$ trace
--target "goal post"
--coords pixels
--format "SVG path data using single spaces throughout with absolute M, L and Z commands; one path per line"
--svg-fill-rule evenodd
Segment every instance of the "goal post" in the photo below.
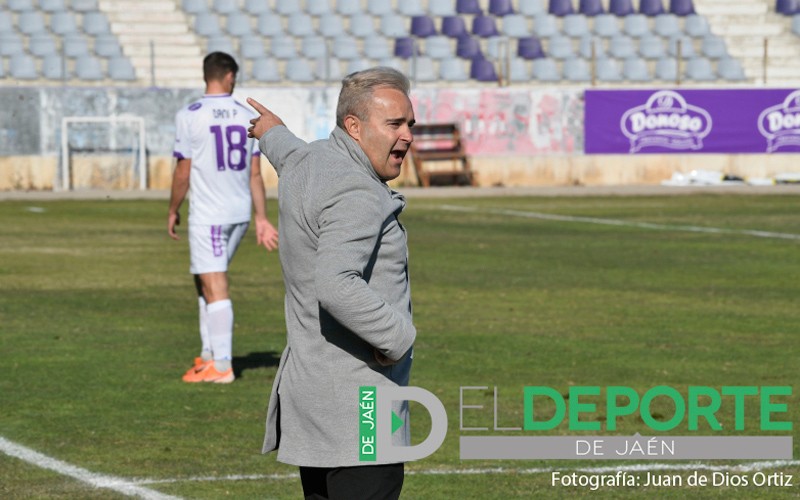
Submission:
M 129 184 L 132 188 L 138 185 L 138 189 L 147 190 L 147 178 L 145 121 L 143 117 L 135 116 L 73 116 L 62 118 L 61 139 L 60 184 L 54 182 L 54 187 L 60 186 L 60 190 L 68 191 L 74 188 L 73 177 L 74 173 L 72 160 L 73 152 L 78 150 L 91 153 L 104 152 L 114 154 L 118 154 L 122 152 L 130 152 L 134 159 L 131 163 Z M 85 144 L 78 146 L 71 141 L 81 127 L 83 132 L 80 136 Z M 92 128 L 97 129 L 92 132 Z

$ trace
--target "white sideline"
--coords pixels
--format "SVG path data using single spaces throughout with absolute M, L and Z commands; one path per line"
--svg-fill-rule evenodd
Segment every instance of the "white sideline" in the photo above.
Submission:
M 97 488 L 106 488 L 128 496 L 134 496 L 148 500 L 180 500 L 180 497 L 163 494 L 154 490 L 138 485 L 133 482 L 123 478 L 95 473 L 48 456 L 31 449 L 8 440 L 0 436 L 0 451 L 9 456 L 14 457 L 41 468 L 50 470 L 62 475 L 68 476 Z
M 770 238 L 796 240 L 800 240 L 800 234 L 790 233 L 782 233 L 758 230 L 738 229 L 731 229 L 699 226 L 681 225 L 674 225 L 640 222 L 590 217 L 573 216 L 525 211 L 476 207 L 470 207 L 454 205 L 440 205 L 440 209 L 448 211 L 463 212 L 477 212 L 537 219 L 570 222 L 577 222 L 638 228 L 658 230 L 679 231 L 719 234 L 734 234 L 751 236 L 763 238 Z

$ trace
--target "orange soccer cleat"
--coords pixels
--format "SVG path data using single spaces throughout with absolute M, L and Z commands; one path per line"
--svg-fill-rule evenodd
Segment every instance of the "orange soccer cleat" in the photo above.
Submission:
M 191 383 L 201 382 L 222 383 L 230 383 L 234 381 L 235 377 L 232 368 L 229 369 L 222 372 L 217 371 L 213 361 L 203 362 L 201 359 L 201 363 L 194 366 L 183 376 L 183 381 Z

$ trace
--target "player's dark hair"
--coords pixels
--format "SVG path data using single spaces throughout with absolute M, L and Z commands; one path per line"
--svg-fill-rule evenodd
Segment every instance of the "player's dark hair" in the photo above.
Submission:
M 232 72 L 236 76 L 239 68 L 234 58 L 228 54 L 223 52 L 211 52 L 203 59 L 203 69 L 204 81 L 208 82 L 213 81 L 222 80 L 227 73 Z

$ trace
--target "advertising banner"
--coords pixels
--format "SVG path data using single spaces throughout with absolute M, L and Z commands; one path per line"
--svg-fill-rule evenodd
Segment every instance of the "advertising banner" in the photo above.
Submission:
M 585 150 L 586 154 L 707 153 L 777 153 L 800 152 L 800 90 L 788 89 L 734 89 L 652 90 L 587 90 L 585 94 Z

